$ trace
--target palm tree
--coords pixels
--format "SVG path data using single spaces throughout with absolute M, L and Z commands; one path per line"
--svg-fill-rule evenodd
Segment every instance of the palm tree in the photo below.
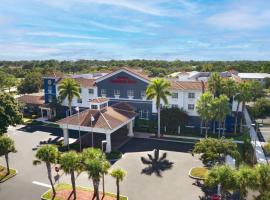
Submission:
M 245 107 L 245 103 L 250 101 L 252 98 L 252 93 L 250 91 L 250 86 L 249 82 L 240 82 L 237 88 L 237 93 L 235 97 L 235 98 L 237 101 L 237 107 L 235 120 L 235 124 L 234 128 L 235 128 L 234 132 L 236 133 L 237 129 L 238 117 L 240 103 L 242 103 L 242 114 L 243 112 Z M 241 123 L 240 127 L 242 131 L 242 116 L 241 118 Z
M 67 97 L 68 103 L 68 104 L 70 115 L 72 114 L 71 105 L 73 98 L 78 97 L 76 98 L 80 98 L 80 88 L 76 81 L 74 79 L 70 78 L 65 78 L 61 83 L 58 88 L 59 92 L 59 94 L 61 101 L 64 101 Z
M 80 171 L 81 167 L 81 159 L 79 155 L 75 152 L 74 151 L 70 151 L 70 152 L 65 153 L 61 155 L 60 160 L 60 165 L 64 172 L 71 175 L 71 179 L 72 187 L 73 191 L 72 192 L 74 195 L 74 199 L 76 199 L 76 190 L 75 175 L 75 171 Z
M 209 171 L 205 181 L 206 185 L 210 186 L 211 187 L 215 187 L 219 185 L 220 185 L 221 191 L 221 199 L 224 199 L 225 195 L 225 192 L 227 192 L 230 190 L 236 190 L 237 188 L 237 183 L 235 174 L 235 170 L 230 167 L 226 165 L 218 165 L 214 167 Z
M 232 79 L 223 79 L 222 82 L 221 93 L 224 94 L 230 99 L 235 95 L 237 90 L 235 89 L 237 89 L 236 82 Z
M 84 149 L 84 151 L 82 153 L 82 157 L 84 165 L 84 169 L 88 172 L 89 178 L 90 179 L 91 178 L 93 182 L 94 192 L 93 199 L 95 198 L 98 200 L 99 200 L 99 188 L 100 180 L 103 175 L 107 173 L 110 166 L 110 164 L 106 159 L 105 155 L 102 153 L 100 149 L 88 148 L 89 149 Z
M 50 182 L 52 188 L 53 194 L 55 197 L 56 193 L 52 179 L 51 164 L 52 163 L 56 163 L 58 159 L 59 155 L 58 149 L 55 146 L 51 145 L 46 145 L 37 150 L 36 157 L 39 160 L 36 160 L 32 163 L 35 165 L 39 164 L 42 162 L 44 162 L 46 165 L 48 176 L 48 178 Z
M 120 189 L 119 184 L 121 180 L 122 182 L 126 174 L 126 172 L 120 168 L 116 168 L 118 169 L 115 169 L 109 174 L 116 179 L 117 191 L 117 200 L 120 200 Z
M 206 92 L 202 94 L 196 104 L 196 108 L 198 113 L 200 116 L 202 121 L 204 121 L 206 130 L 205 135 L 207 138 L 208 130 L 208 123 L 210 119 L 211 119 L 213 115 L 212 110 L 213 95 L 209 92 Z
M 146 95 L 148 100 L 152 100 L 155 99 L 156 101 L 156 106 L 158 114 L 158 128 L 157 137 L 160 137 L 160 118 L 161 104 L 161 100 L 162 102 L 163 100 L 164 104 L 168 104 L 168 99 L 166 98 L 170 95 L 171 95 L 169 91 L 170 83 L 164 79 L 162 78 L 154 78 L 148 86 L 146 91 Z
M 209 79 L 207 83 L 208 90 L 216 97 L 220 95 L 222 88 L 222 79 L 220 75 L 218 74 L 220 73 L 214 72 Z
M 229 104 L 229 100 L 227 96 L 222 94 L 218 97 L 214 98 L 212 105 L 212 109 L 214 113 L 215 111 L 215 115 L 219 125 L 219 138 L 220 136 L 221 130 L 221 126 L 222 122 L 224 122 L 227 115 L 229 114 L 230 110 Z M 223 134 L 224 132 L 225 126 L 225 122 L 223 128 Z
M 0 156 L 5 156 L 7 172 L 7 175 L 10 174 L 9 161 L 9 153 L 15 153 L 17 152 L 15 148 L 15 145 L 13 140 L 7 136 L 3 136 L 1 137 L 0 138 Z

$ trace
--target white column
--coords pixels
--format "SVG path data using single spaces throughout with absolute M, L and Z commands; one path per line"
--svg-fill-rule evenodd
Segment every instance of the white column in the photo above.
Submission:
M 129 137 L 133 137 L 134 136 L 133 129 L 133 121 L 130 121 L 127 125 L 128 131 L 128 135 Z
M 106 152 L 109 153 L 111 152 L 111 135 L 107 133 L 106 136 L 106 142 L 107 140 L 106 148 Z
M 63 128 L 64 144 L 64 146 L 67 146 L 69 143 L 69 138 L 68 129 L 67 128 Z

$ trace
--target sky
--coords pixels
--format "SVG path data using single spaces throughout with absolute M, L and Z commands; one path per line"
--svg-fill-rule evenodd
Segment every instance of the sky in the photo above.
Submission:
M 0 0 L 0 60 L 36 60 L 55 59 L 62 60 L 95 59 L 103 60 L 118 59 L 139 59 L 186 60 L 270 60 L 270 0 L 265 0 Z

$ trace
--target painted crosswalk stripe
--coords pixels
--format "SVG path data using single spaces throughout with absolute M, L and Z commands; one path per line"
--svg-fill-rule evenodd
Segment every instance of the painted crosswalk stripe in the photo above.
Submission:
M 51 185 L 48 184 L 35 181 L 34 181 L 31 183 L 42 186 L 49 188 L 51 188 Z

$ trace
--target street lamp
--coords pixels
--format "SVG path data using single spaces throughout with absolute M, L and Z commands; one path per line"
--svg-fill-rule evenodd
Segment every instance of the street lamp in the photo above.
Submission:
M 94 147 L 94 143 L 93 130 L 92 121 L 93 123 L 95 119 L 91 113 L 91 118 L 90 116 L 91 120 L 90 118 L 91 123 L 91 127 L 92 137 L 92 147 Z
M 79 132 L 79 149 L 80 147 L 79 151 L 81 152 L 82 148 L 81 139 L 80 126 L 80 120 L 79 107 L 78 106 L 74 109 L 77 111 L 78 115 L 76 116 L 78 116 L 78 120 Z
M 101 144 L 102 148 L 102 155 L 104 152 L 104 145 L 108 143 L 107 142 L 106 140 L 102 140 Z M 104 197 L 105 189 L 104 178 L 104 174 L 103 172 L 102 177 L 103 191 L 103 195 Z

